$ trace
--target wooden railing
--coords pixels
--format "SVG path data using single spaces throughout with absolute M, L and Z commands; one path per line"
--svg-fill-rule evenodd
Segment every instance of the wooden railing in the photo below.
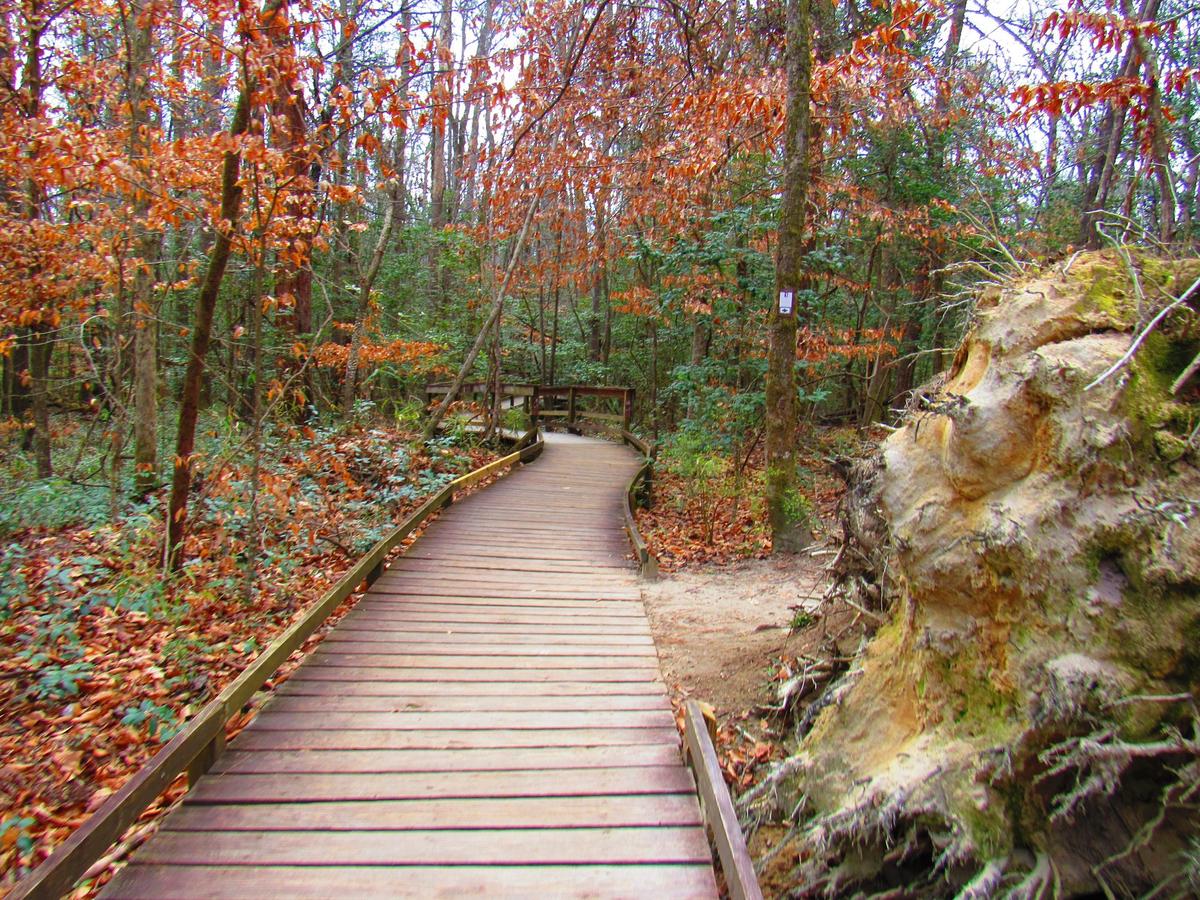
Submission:
M 573 385 L 553 386 L 503 382 L 498 387 L 502 402 L 507 402 L 512 409 L 519 403 L 530 419 L 531 424 L 549 427 L 561 426 L 571 431 L 595 430 L 612 432 L 628 430 L 632 419 L 635 389 L 627 387 Z M 495 400 L 497 385 L 492 382 L 472 382 L 463 384 L 459 390 L 459 397 L 489 405 Z M 428 403 L 450 392 L 449 383 L 428 384 L 425 390 Z M 603 408 L 607 405 L 619 406 L 619 410 Z
M 637 526 L 635 512 L 638 507 L 650 507 L 652 500 L 652 483 L 655 460 L 655 452 L 652 446 L 625 429 L 621 429 L 621 439 L 644 455 L 644 462 L 632 478 L 627 488 L 624 509 L 625 528 L 637 560 L 640 573 L 645 579 L 652 580 L 658 577 L 659 572 L 657 559 L 649 550 L 648 546 Z
M 338 606 L 363 583 L 371 584 L 381 574 L 388 554 L 434 513 L 453 502 L 455 493 L 511 465 L 533 461 L 545 446 L 535 427 L 515 442 L 513 452 L 448 483 L 378 543 L 298 621 L 288 628 L 236 679 L 186 724 L 184 728 L 42 863 L 17 884 L 8 898 L 44 898 L 54 900 L 69 892 L 76 882 L 179 775 L 186 772 L 190 786 L 206 772 L 224 749 L 226 723 L 242 709 L 288 657 L 307 640 Z
M 722 867 L 730 900 L 762 900 L 762 895 L 748 850 L 720 766 L 712 738 L 709 733 L 700 705 L 694 699 L 685 703 L 685 759 L 693 772 L 700 797 L 702 812 Z

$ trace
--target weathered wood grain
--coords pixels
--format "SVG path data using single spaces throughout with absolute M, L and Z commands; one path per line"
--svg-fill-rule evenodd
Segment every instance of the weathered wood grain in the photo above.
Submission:
M 311 802 L 345 800 L 387 800 L 420 799 L 433 796 L 449 798 L 491 797 L 538 797 L 618 794 L 674 794 L 692 790 L 691 776 L 681 764 L 666 766 L 618 767 L 587 769 L 552 769 L 536 771 L 476 772 L 443 771 L 434 773 L 345 774 L 335 773 L 267 775 L 212 774 L 201 780 L 189 795 L 190 803 L 213 803 Z
M 325 711 L 318 715 L 307 712 L 277 712 L 272 705 L 262 712 L 249 727 L 258 730 L 345 730 L 349 729 L 394 731 L 413 730 L 451 730 L 455 731 L 596 728 L 622 729 L 635 728 L 667 728 L 674 723 L 673 713 L 667 710 L 567 711 L 515 711 L 426 712 L 422 711 L 381 712 L 358 711 L 345 713 Z
M 163 827 L 176 831 L 251 830 L 392 830 L 454 828 L 607 827 L 612 826 L 643 827 L 700 825 L 703 821 L 692 793 L 669 795 L 619 795 L 518 798 L 417 799 L 400 801 L 248 804 L 198 806 L 185 804 L 171 815 Z
M 408 830 L 399 841 L 393 832 L 369 831 L 337 832 L 310 831 L 162 832 L 139 854 L 139 861 L 149 864 L 202 865 L 356 865 L 365 866 L 563 864 L 703 863 L 710 857 L 703 829 L 695 826 L 662 826 L 654 828 L 536 828 L 532 829 Z
M 235 774 L 334 773 L 367 774 L 401 772 L 438 772 L 448 768 L 458 771 L 506 771 L 662 765 L 673 765 L 679 756 L 673 747 L 658 745 L 618 745 L 595 747 L 552 747 L 526 748 L 519 755 L 502 748 L 480 748 L 455 750 L 361 751 L 314 750 L 269 752 L 233 751 L 222 754 L 210 771 Z
M 300 731 L 248 730 L 243 732 L 234 746 L 241 750 L 293 750 L 316 749 L 370 750 L 379 749 L 429 749 L 514 748 L 589 746 L 610 746 L 634 744 L 677 746 L 678 730 L 672 728 L 616 729 L 583 728 L 579 729 L 557 729 L 433 731 L 408 731 L 350 730 L 332 731 L 304 730 Z
M 469 896 L 517 900 L 536 896 L 562 898 L 617 898 L 650 897 L 660 900 L 676 900 L 717 896 L 711 865 L 706 863 L 693 865 L 431 867 L 281 866 L 265 867 L 223 866 L 188 866 L 186 882 L 177 866 L 133 866 L 107 891 L 105 896 L 130 900 L 239 900 L 280 897 L 296 900 L 328 900 L 332 897 L 352 897 L 358 900 L 390 900 L 397 897 L 458 899 Z
M 496 695 L 448 696 L 441 694 L 425 697 L 410 690 L 363 691 L 336 685 L 331 691 L 327 682 L 319 682 L 316 686 L 325 686 L 325 691 L 311 690 L 282 692 L 271 703 L 272 712 L 281 713 L 365 710 L 369 712 L 396 712 L 401 709 L 429 712 L 525 712 L 550 709 L 573 710 L 580 712 L 596 709 L 671 709 L 671 704 L 662 694 L 601 694 L 544 696 Z

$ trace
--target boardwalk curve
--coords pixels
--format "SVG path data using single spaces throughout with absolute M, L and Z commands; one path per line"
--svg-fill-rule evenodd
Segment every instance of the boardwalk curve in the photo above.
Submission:
M 711 897 L 716 895 L 711 859 L 691 776 L 681 763 L 675 726 L 621 526 L 625 486 L 639 464 L 630 450 L 604 441 L 552 434 L 541 459 L 445 511 L 420 540 L 382 576 L 249 726 L 103 893 L 106 898 L 463 896 Z

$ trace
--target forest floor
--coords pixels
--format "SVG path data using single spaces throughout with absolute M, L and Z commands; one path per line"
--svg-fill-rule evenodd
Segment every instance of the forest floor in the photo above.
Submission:
M 823 589 L 825 554 L 817 548 L 818 557 L 808 553 L 789 558 L 750 559 L 723 566 L 710 565 L 682 570 L 643 586 L 643 594 L 666 682 L 677 696 L 711 703 L 719 719 L 740 715 L 754 706 L 770 703 L 769 687 L 782 659 L 813 651 L 811 639 L 817 636 L 816 617 Z M 792 628 L 793 621 L 810 623 L 798 632 Z
M 819 685 L 785 712 L 779 709 L 781 687 L 803 671 L 826 669 L 855 652 L 869 626 L 856 610 L 827 595 L 840 537 L 837 515 L 843 487 L 823 459 L 850 447 L 852 431 L 840 429 L 821 432 L 804 464 L 809 475 L 815 540 L 809 550 L 791 557 L 773 557 L 761 507 L 749 499 L 760 478 L 762 460 L 755 459 L 736 488 L 711 485 L 706 494 L 667 470 L 656 477 L 654 507 L 639 513 L 639 523 L 664 571 L 659 580 L 643 584 L 642 590 L 664 676 L 681 723 L 683 702 L 692 698 L 712 705 L 718 722 L 717 751 L 727 781 L 735 797 L 753 787 L 795 742 L 794 724 L 805 703 L 819 695 Z M 767 897 L 786 895 L 790 862 L 778 855 L 759 876 Z M 757 861 L 769 858 L 784 829 L 767 824 L 750 837 L 750 852 Z

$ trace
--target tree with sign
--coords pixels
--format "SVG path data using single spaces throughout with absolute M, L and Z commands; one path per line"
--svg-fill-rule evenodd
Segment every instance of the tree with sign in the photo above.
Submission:
M 795 369 L 798 303 L 803 301 L 803 253 L 809 173 L 810 96 L 811 92 L 810 0 L 788 0 L 786 63 L 787 91 L 784 173 L 776 272 L 776 301 L 769 312 L 768 363 L 766 382 L 766 437 L 767 467 L 765 489 L 771 533 L 776 551 L 793 552 L 805 548 L 812 539 L 804 504 L 796 486 L 796 433 L 798 428 Z

